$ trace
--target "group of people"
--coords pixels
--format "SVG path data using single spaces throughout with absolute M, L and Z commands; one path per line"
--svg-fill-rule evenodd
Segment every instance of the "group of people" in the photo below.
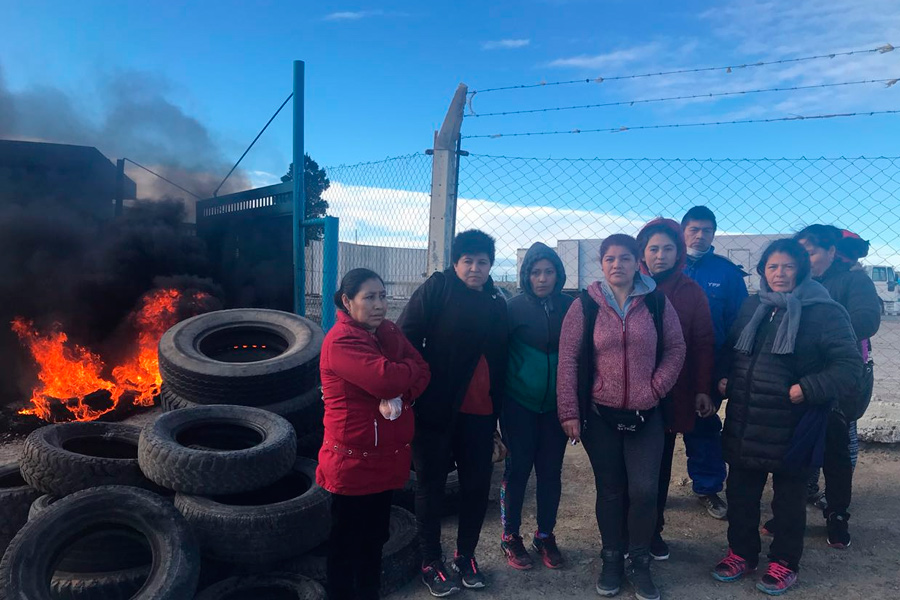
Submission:
M 583 444 L 593 470 L 602 565 L 595 589 L 600 596 L 615 596 L 627 580 L 639 600 L 659 599 L 650 564 L 670 557 L 662 529 L 677 434 L 682 433 L 693 491 L 711 517 L 728 520 L 728 553 L 711 571 L 719 581 L 735 581 L 756 570 L 761 549 L 760 500 L 770 473 L 773 481 L 772 518 L 761 529 L 772 537 L 768 567 L 756 586 L 766 594 L 781 595 L 798 580 L 808 500 L 823 508 L 831 547 L 850 546 L 848 521 L 855 453 L 855 421 L 865 407 L 872 374 L 868 340 L 879 327 L 880 309 L 874 285 L 857 264 L 869 245 L 849 232 L 827 225 L 813 225 L 768 245 L 759 262 L 760 292 L 748 297 L 743 269 L 713 251 L 716 215 L 699 205 L 678 222 L 658 217 L 633 237 L 618 233 L 603 240 L 598 254 L 604 277 L 574 296 L 565 293 L 566 271 L 557 253 L 542 243 L 533 244 L 522 261 L 519 283 L 523 293 L 506 302 L 489 275 L 495 256 L 494 239 L 477 229 L 458 234 L 453 242 L 451 267 L 430 277 L 412 296 L 396 324 L 388 321 L 385 284 L 373 270 L 355 269 L 346 274 L 334 299 L 339 320 L 324 340 L 320 362 L 325 410 L 325 433 L 316 480 L 333 494 L 332 526 L 327 567 L 329 595 L 333 600 L 378 598 L 382 546 L 387 539 L 392 491 L 406 485 L 411 464 L 415 474 L 415 510 L 422 555 L 422 580 L 434 597 L 488 585 L 475 556 L 488 504 L 496 445 L 509 449 L 501 488 L 502 550 L 510 567 L 527 571 L 539 561 L 552 570 L 566 565 L 554 535 L 561 494 L 563 460 L 567 445 Z M 455 553 L 448 566 L 440 542 L 446 476 L 458 471 L 460 503 Z M 531 470 L 536 474 L 537 523 L 529 547 L 521 534 L 523 506 Z M 817 493 L 820 465 L 825 477 L 825 494 Z M 726 398 L 724 429 L 717 414 Z

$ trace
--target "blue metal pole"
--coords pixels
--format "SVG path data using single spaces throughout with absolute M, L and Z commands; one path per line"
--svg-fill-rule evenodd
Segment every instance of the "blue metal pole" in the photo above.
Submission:
M 322 306 L 322 327 L 327 333 L 334 324 L 336 319 L 336 309 L 331 300 L 338 288 L 339 250 L 338 236 L 339 228 L 339 218 L 331 216 L 326 216 L 324 230 Z
M 294 313 L 304 316 L 306 312 L 305 301 L 305 281 L 306 277 L 305 260 L 305 228 L 301 225 L 305 218 L 305 184 L 304 180 L 305 168 L 304 133 L 304 89 L 305 67 L 304 61 L 294 60 L 293 65 L 293 220 L 293 259 L 294 281 Z

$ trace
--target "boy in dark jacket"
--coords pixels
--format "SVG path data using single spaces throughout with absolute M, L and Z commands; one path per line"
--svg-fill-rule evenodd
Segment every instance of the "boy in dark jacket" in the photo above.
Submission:
M 507 314 L 505 301 L 494 286 L 489 274 L 495 255 L 494 239 L 477 229 L 457 234 L 452 247 L 452 267 L 433 275 L 415 292 L 398 320 L 398 325 L 429 365 L 432 375 L 430 384 L 414 406 L 416 430 L 412 448 L 416 479 L 416 517 L 423 557 L 423 581 L 433 596 L 442 597 L 459 591 L 460 585 L 470 588 L 484 588 L 486 583 L 474 555 L 486 511 L 492 471 L 493 438 L 502 401 L 507 359 Z M 452 574 L 447 570 L 442 559 L 440 519 L 447 475 L 454 460 L 457 467 L 460 483 L 460 506 L 457 545 Z
M 560 332 L 563 319 L 574 299 L 561 293 L 566 280 L 564 267 L 556 252 L 539 242 L 532 245 L 524 257 L 519 279 L 523 292 L 508 303 L 509 334 L 509 356 L 504 404 L 501 421 L 504 440 L 510 452 L 501 489 L 501 519 L 503 523 L 501 546 L 511 567 L 524 570 L 532 568 L 533 562 L 519 533 L 526 486 L 533 467 L 537 478 L 537 528 L 531 546 L 539 552 L 545 565 L 550 568 L 559 568 L 564 564 L 553 535 L 561 493 L 561 472 L 567 439 L 558 421 L 556 398 L 556 375 Z

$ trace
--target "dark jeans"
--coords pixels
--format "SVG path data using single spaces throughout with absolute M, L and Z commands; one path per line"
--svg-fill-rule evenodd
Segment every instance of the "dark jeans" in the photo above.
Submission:
M 537 413 L 526 408 L 513 399 L 506 399 L 500 423 L 508 453 L 501 490 L 501 519 L 505 534 L 518 534 L 521 526 L 521 516 L 527 483 L 533 467 L 536 475 L 537 525 L 539 532 L 546 534 L 552 533 L 555 527 L 561 494 L 561 473 L 567 438 L 560 425 L 557 412 Z
M 457 413 L 447 427 L 439 430 L 417 427 L 412 446 L 413 461 L 416 473 L 416 517 L 424 565 L 442 557 L 440 523 L 447 474 L 455 460 L 460 482 L 460 504 L 457 539 L 457 550 L 460 555 L 470 557 L 474 556 L 487 508 L 492 472 L 493 433 L 496 429 L 496 418 L 492 415 L 486 416 Z
M 327 583 L 329 600 L 374 600 L 379 598 L 382 554 L 382 548 L 389 536 L 390 510 L 393 490 L 379 493 L 359 496 L 332 494 L 331 515 L 332 520 L 327 559 Z
M 683 435 L 687 459 L 687 471 L 692 480 L 693 493 L 700 495 L 707 495 L 716 494 L 722 491 L 726 475 L 726 468 L 722 453 L 721 436 L 722 423 L 717 414 L 704 418 L 697 417 L 692 431 Z
M 589 413 L 587 426 L 582 434 L 582 440 L 594 473 L 597 494 L 595 510 L 604 550 L 628 551 L 633 555 L 647 552 L 656 529 L 656 520 L 659 474 L 664 443 L 662 416 L 660 410 L 655 410 L 640 430 L 634 433 L 621 433 L 609 426 L 594 412 Z
M 769 473 L 765 471 L 740 468 L 732 465 L 729 470 L 726 492 L 728 505 L 728 542 L 732 551 L 746 560 L 752 566 L 756 567 L 761 549 L 760 532 L 760 501 Z M 798 571 L 802 553 L 806 521 L 806 487 L 808 472 L 796 473 L 776 473 L 772 474 L 774 494 L 772 505 L 775 527 L 768 557 L 772 560 L 784 560 L 792 570 Z
M 674 450 L 676 443 L 677 433 L 665 432 L 665 437 L 659 475 L 658 486 L 657 509 L 657 522 L 656 531 L 660 533 L 663 531 L 665 521 L 664 515 L 671 478 Z
M 825 448 L 823 471 L 825 478 L 827 506 L 824 516 L 834 513 L 846 515 L 850 505 L 852 493 L 853 466 L 851 460 L 849 426 L 844 416 L 838 412 L 832 411 L 829 415 L 826 429 Z

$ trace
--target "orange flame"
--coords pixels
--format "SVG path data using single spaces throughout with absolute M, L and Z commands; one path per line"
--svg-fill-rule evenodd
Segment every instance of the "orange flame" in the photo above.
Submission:
M 31 402 L 33 406 L 22 410 L 19 414 L 32 414 L 49 421 L 54 419 L 52 408 L 54 402 L 61 404 L 79 421 L 93 420 L 115 409 L 124 397 L 131 397 L 134 405 L 151 406 L 162 382 L 158 365 L 157 346 L 162 334 L 179 321 L 179 307 L 183 302 L 182 293 L 175 289 L 162 289 L 149 293 L 142 298 L 140 308 L 129 317 L 137 332 L 136 350 L 125 362 L 112 368 L 112 378 L 102 376 L 106 366 L 100 356 L 80 346 L 68 343 L 68 337 L 56 323 L 49 333 L 38 333 L 32 323 L 20 318 L 15 319 L 12 324 L 13 330 L 28 349 L 37 363 L 39 383 L 32 392 Z M 100 408 L 89 406 L 84 400 L 89 394 L 105 390 L 111 394 L 112 406 Z M 211 297 L 207 294 L 195 291 L 190 298 L 190 313 L 201 313 L 200 306 Z

